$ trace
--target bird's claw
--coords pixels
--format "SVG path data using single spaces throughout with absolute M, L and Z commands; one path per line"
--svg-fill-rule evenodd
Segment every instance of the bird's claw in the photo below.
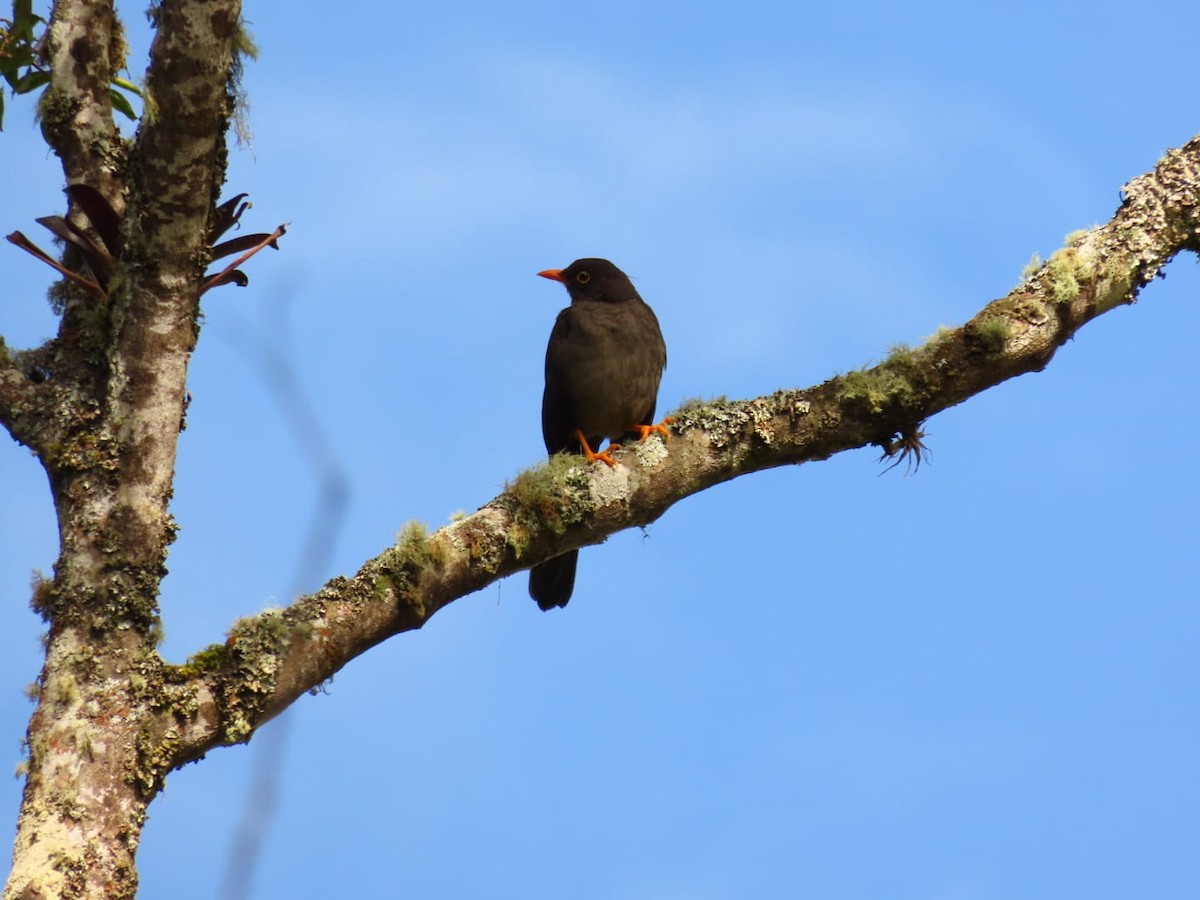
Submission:
M 610 454 L 615 450 L 620 449 L 620 445 L 610 443 L 602 452 L 591 452 L 589 448 L 586 456 L 589 462 L 600 461 L 604 462 L 611 468 L 615 467 L 616 463 Z
M 660 434 L 666 441 L 670 441 L 670 434 L 666 427 L 674 421 L 673 417 L 667 416 L 660 423 L 649 425 L 638 425 L 632 426 L 629 430 L 640 434 L 640 440 L 644 441 L 652 434 Z
M 606 463 L 610 468 L 615 466 L 616 464 L 610 454 L 615 450 L 620 449 L 620 445 L 610 442 L 604 451 L 597 452 L 592 450 L 584 434 L 580 429 L 576 429 L 575 434 L 584 455 L 588 462 L 593 462 L 598 460 Z

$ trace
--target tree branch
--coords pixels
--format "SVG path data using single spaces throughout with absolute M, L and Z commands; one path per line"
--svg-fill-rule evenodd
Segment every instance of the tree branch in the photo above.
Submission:
M 131 204 L 136 201 L 138 216 L 135 226 L 146 259 L 165 260 L 170 268 L 183 270 L 186 261 L 196 270 L 197 284 L 207 259 L 202 257 L 207 244 L 208 221 L 225 174 L 223 138 L 232 112 L 231 75 L 234 38 L 240 25 L 241 3 L 237 0 L 196 3 L 185 0 L 163 0 L 156 10 L 157 35 L 152 46 L 145 90 L 154 113 L 145 117 L 136 142 Z
M 334 578 L 321 590 L 283 610 L 270 610 L 236 624 L 227 642 L 200 653 L 185 666 L 167 670 L 180 699 L 169 732 L 175 767 L 218 745 L 248 740 L 254 729 L 370 647 L 402 631 L 419 628 L 444 605 L 571 548 L 602 542 L 616 531 L 653 522 L 675 502 L 711 486 L 754 471 L 827 458 L 840 451 L 875 444 L 892 451 L 894 434 L 912 436 L 927 417 L 1015 376 L 1043 369 L 1057 350 L 1088 321 L 1135 297 L 1180 250 L 1200 248 L 1200 139 L 1167 153 L 1152 172 L 1127 184 L 1125 200 L 1107 225 L 1068 236 L 1067 244 L 1005 296 L 990 303 L 961 328 L 939 332 L 918 349 L 900 348 L 874 368 L 851 372 L 805 390 L 784 390 L 752 400 L 691 405 L 677 411 L 670 445 L 656 438 L 619 454 L 617 467 L 579 465 L 579 457 L 559 457 L 518 477 L 505 492 L 476 512 L 427 536 L 417 524 L 406 527 L 396 545 L 370 560 L 351 578 Z
M 123 168 L 124 144 L 113 122 L 110 84 L 113 76 L 124 64 L 124 38 L 111 0 L 59 0 L 54 6 L 48 30 L 47 50 L 51 67 L 51 81 L 39 104 L 43 135 L 61 159 L 68 184 L 82 182 L 90 184 L 116 204 L 120 202 L 118 172 Z
M 48 360 L 53 354 L 53 340 L 29 351 L 14 351 L 9 349 L 4 339 L 0 336 L 0 425 L 4 426 L 15 440 L 34 450 L 41 458 L 47 446 L 57 440 L 60 431 L 54 427 L 49 392 L 44 385 Z

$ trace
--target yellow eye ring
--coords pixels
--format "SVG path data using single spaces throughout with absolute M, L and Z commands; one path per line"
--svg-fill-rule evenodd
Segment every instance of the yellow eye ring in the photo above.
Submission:
M 578 272 L 575 277 L 578 284 L 587 284 L 591 279 L 591 275 L 587 270 Z

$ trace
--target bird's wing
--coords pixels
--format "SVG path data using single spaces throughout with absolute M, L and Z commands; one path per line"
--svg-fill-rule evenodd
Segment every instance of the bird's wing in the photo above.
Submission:
M 545 364 L 545 384 L 542 407 L 542 427 L 545 446 L 548 453 L 578 449 L 578 442 L 574 436 L 575 425 L 571 401 L 568 395 L 562 369 L 562 361 L 559 357 L 572 329 L 568 308 L 559 313 L 548 342 Z

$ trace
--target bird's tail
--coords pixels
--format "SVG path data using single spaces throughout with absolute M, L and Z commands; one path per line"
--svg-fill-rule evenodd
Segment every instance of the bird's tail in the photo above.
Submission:
M 578 550 L 572 550 L 530 569 L 529 591 L 530 595 L 543 611 L 558 607 L 565 607 L 572 595 L 578 556 Z

